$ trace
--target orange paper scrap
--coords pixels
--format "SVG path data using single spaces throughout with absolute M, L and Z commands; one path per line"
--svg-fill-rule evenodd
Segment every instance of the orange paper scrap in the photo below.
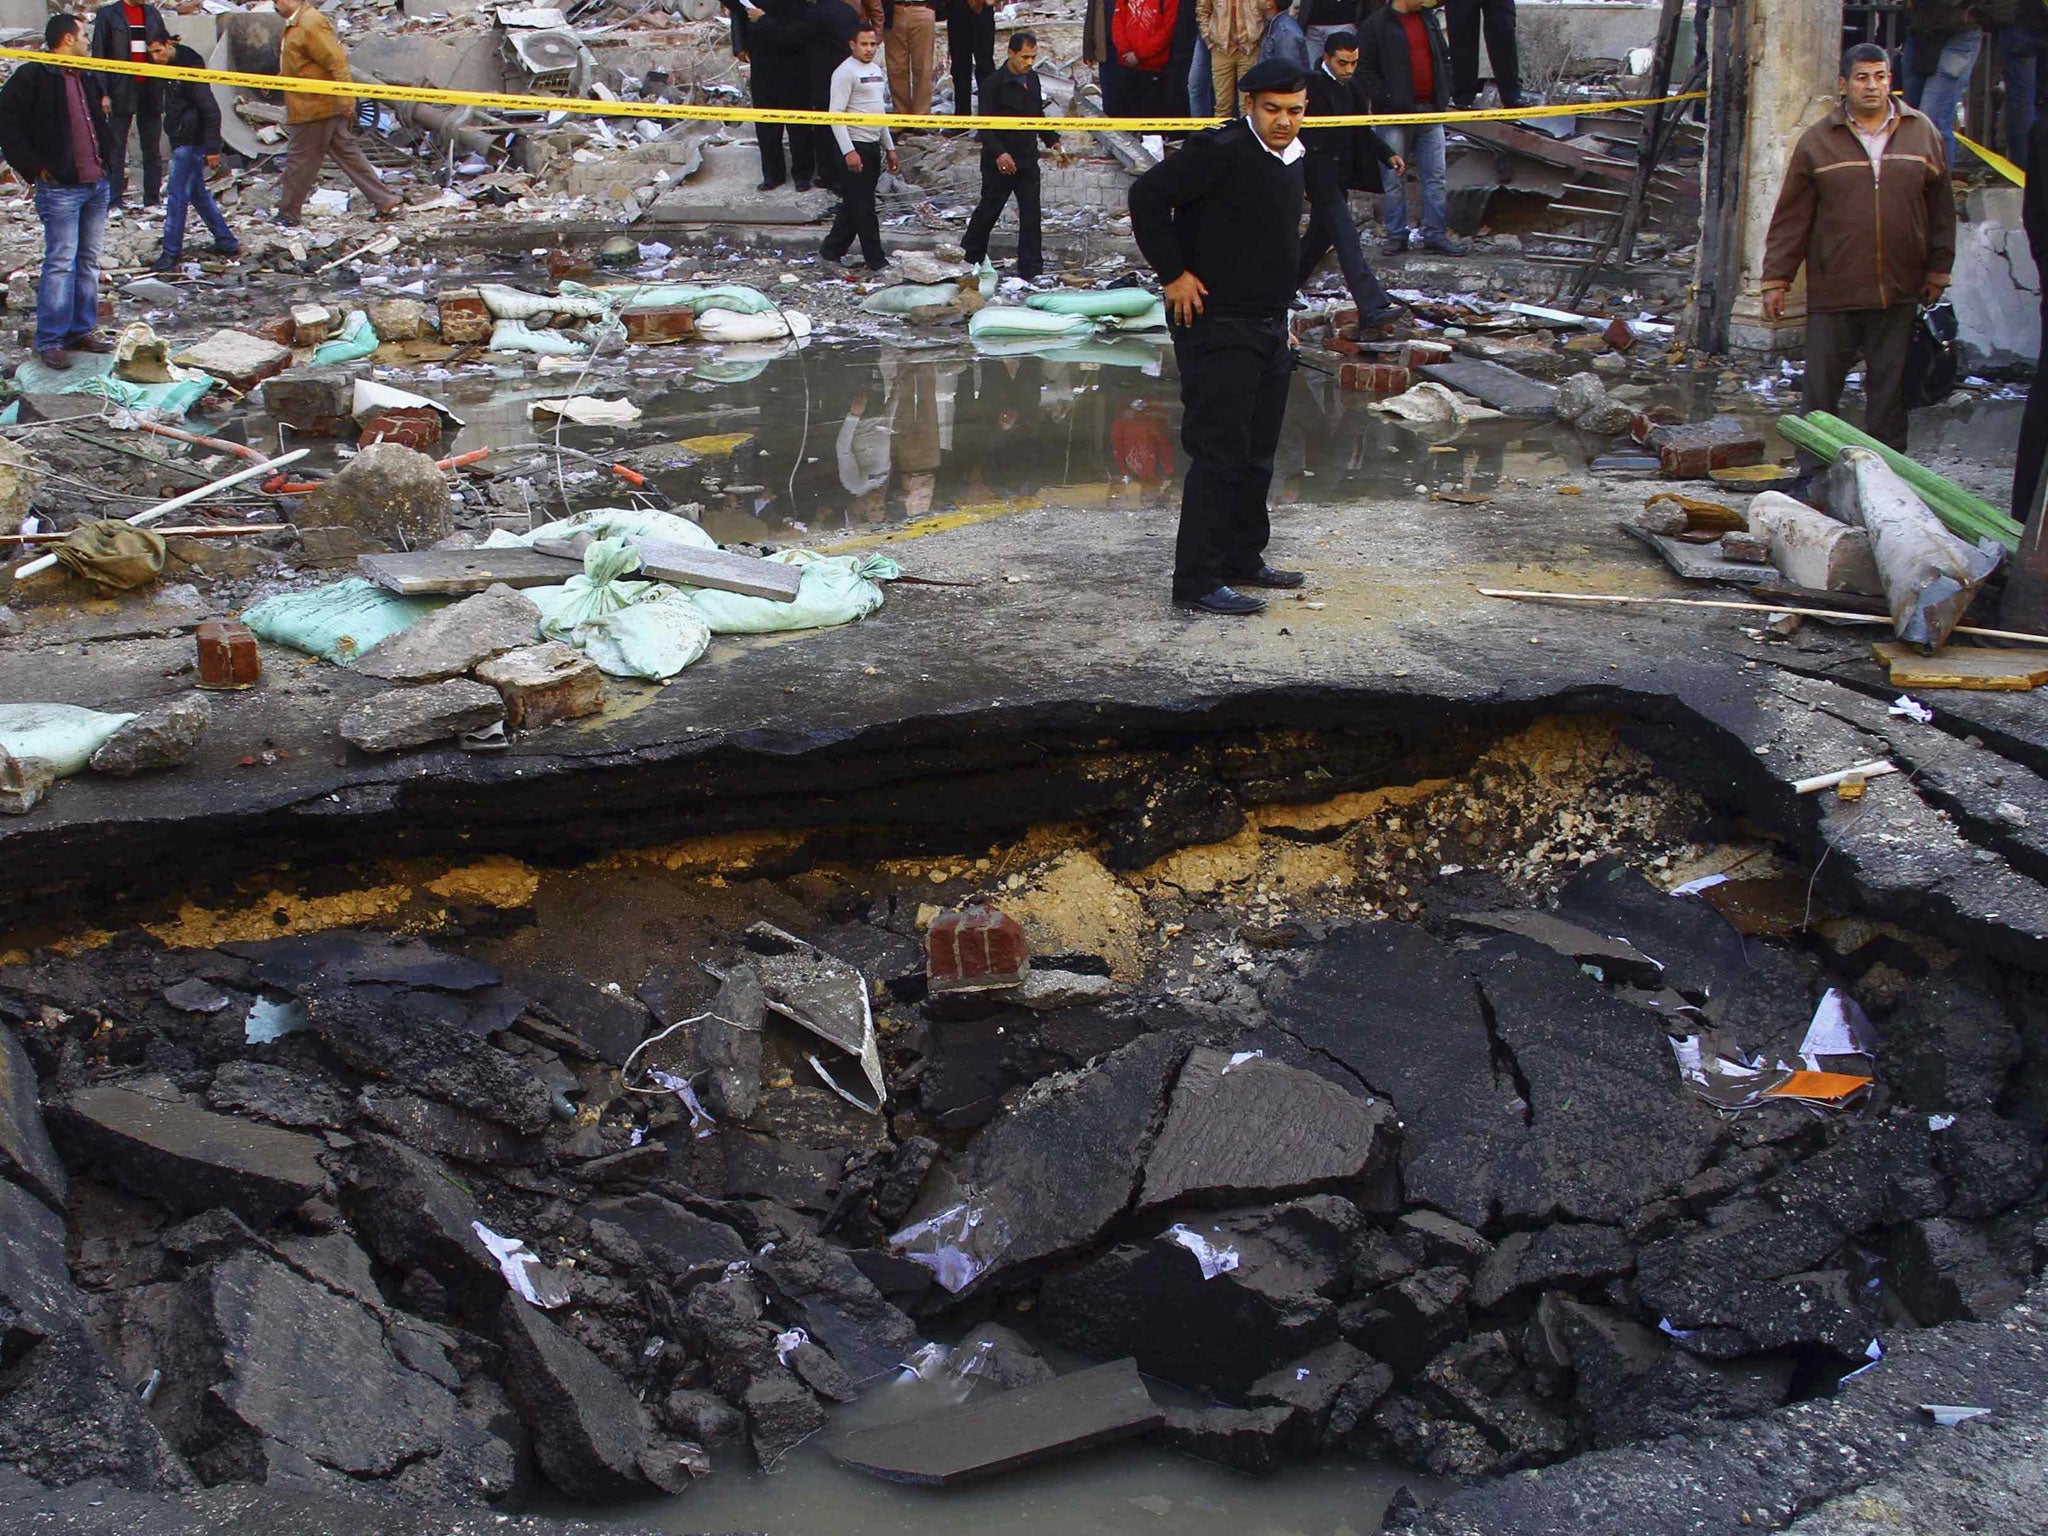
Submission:
M 1830 1103 L 1842 1102 L 1871 1087 L 1872 1078 L 1847 1074 L 1810 1071 L 1794 1071 L 1785 1081 L 1766 1090 L 1766 1096 L 1795 1098 Z

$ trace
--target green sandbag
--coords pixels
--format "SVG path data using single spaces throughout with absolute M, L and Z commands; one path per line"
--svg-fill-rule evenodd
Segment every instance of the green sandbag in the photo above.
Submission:
M 256 604 L 242 614 L 242 620 L 257 636 L 344 666 L 353 666 L 364 652 L 444 605 L 448 599 L 401 596 L 353 576 L 327 586 L 299 592 L 279 593 Z
M 919 309 L 955 306 L 963 291 L 959 283 L 943 283 L 929 285 L 903 284 L 879 290 L 863 299 L 860 306 L 863 312 L 879 316 L 899 317 Z
M 1094 332 L 1093 322 L 1085 316 L 1056 314 L 1016 306 L 990 305 L 978 311 L 970 318 L 968 328 L 970 337 L 1025 337 L 1078 339 Z
M 133 714 L 100 712 L 60 703 L 0 703 L 0 749 L 15 758 L 42 760 L 52 765 L 55 777 L 67 777 L 83 769 L 94 751 L 125 723 L 135 718 Z
M 798 566 L 802 572 L 797 597 L 791 603 L 711 589 L 692 589 L 689 598 L 714 634 L 769 633 L 829 627 L 853 622 L 880 608 L 885 600 L 879 582 L 898 578 L 899 563 L 885 556 L 824 556 L 811 551 L 791 550 L 768 557 L 776 562 Z
M 1030 296 L 1025 303 L 1032 309 L 1056 314 L 1087 316 L 1091 318 L 1130 317 L 1143 315 L 1160 299 L 1142 286 L 1100 290 L 1060 290 Z
M 316 347 L 311 360 L 315 367 L 357 360 L 368 356 L 378 348 L 380 340 L 366 313 L 360 309 L 348 312 L 341 335 Z
M 659 308 L 689 307 L 697 315 L 708 309 L 723 309 L 740 313 L 769 313 L 779 308 L 771 298 L 750 286 L 734 284 L 657 284 L 615 285 L 593 288 L 569 280 L 560 284 L 561 294 L 595 296 L 616 311 L 630 307 Z

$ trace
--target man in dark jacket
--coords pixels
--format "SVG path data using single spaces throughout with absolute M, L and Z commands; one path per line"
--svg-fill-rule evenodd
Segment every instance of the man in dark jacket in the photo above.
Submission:
M 808 89 L 805 104 L 809 111 L 829 111 L 832 75 L 849 55 L 851 40 L 862 21 L 862 11 L 848 0 L 814 0 L 807 44 Z M 829 125 L 809 129 L 813 145 L 813 173 L 816 184 L 837 192 L 842 182 L 842 161 Z
M 110 196 L 100 147 L 105 130 L 100 93 L 82 69 L 24 62 L 0 88 L 0 154 L 33 192 L 44 233 L 44 254 L 38 292 L 34 347 L 44 365 L 61 371 L 72 366 L 67 349 L 99 353 L 112 351 L 112 343 L 97 332 L 99 268 Z M 48 19 L 44 42 L 49 53 L 76 57 L 89 57 L 82 18 L 66 14 Z
M 1893 101 L 1888 57 L 1882 48 L 1868 43 L 1852 46 L 1842 57 L 1839 105 L 1796 142 L 1769 227 L 1762 270 L 1762 313 L 1773 323 L 1783 318 L 1789 290 L 1802 265 L 1806 273 L 1806 363 L 1802 412 L 1836 411 L 1848 372 L 1860 355 L 1865 365 L 1865 431 L 1903 453 L 1908 445 L 1904 376 L 1918 305 L 1938 301 L 1951 279 L 1957 231 L 1953 195 L 1938 131 L 1926 116 Z
M 1057 147 L 1058 135 L 1050 130 L 982 129 L 981 192 L 963 239 L 963 253 L 969 262 L 980 263 L 987 254 L 990 234 L 1008 199 L 1016 197 L 1019 226 L 1017 276 L 1027 280 L 1038 278 L 1043 268 L 1041 225 L 1039 146 Z M 1029 30 L 1011 35 L 1005 65 L 992 71 L 981 81 L 982 115 L 1034 119 L 1044 118 L 1042 86 L 1035 69 L 1037 40 Z
M 2030 166 L 2032 129 L 2040 96 L 2044 60 L 2048 60 L 2048 4 L 2041 0 L 1992 0 L 1988 10 L 1998 26 L 1999 51 L 2004 65 L 2006 154 L 2025 171 Z
M 1163 284 L 1183 398 L 1182 443 L 1191 461 L 1183 489 L 1172 592 L 1175 604 L 1212 613 L 1246 615 L 1263 611 L 1264 602 L 1237 587 L 1295 588 L 1305 576 L 1268 566 L 1263 555 L 1270 536 L 1268 497 L 1294 359 L 1286 318 L 1296 290 L 1305 153 L 1298 132 L 1307 104 L 1307 80 L 1295 67 L 1271 60 L 1248 69 L 1241 80 L 1244 117 L 1190 136 L 1176 152 L 1134 181 L 1129 196 L 1134 239 Z
M 1302 137 L 1307 153 L 1305 179 L 1310 213 L 1298 270 L 1299 287 L 1332 248 L 1358 311 L 1358 329 L 1361 334 L 1385 325 L 1399 312 L 1366 261 L 1348 203 L 1349 189 L 1379 185 L 1382 168 L 1398 177 L 1406 167 L 1371 127 L 1317 129 L 1315 118 L 1362 114 L 1368 109 L 1354 92 L 1358 52 L 1356 36 L 1340 30 L 1325 37 L 1323 57 L 1308 81 L 1308 116 Z
M 946 13 L 950 72 L 953 80 L 955 113 L 959 115 L 972 115 L 975 86 L 994 72 L 995 0 L 950 0 Z
M 2036 504 L 2044 468 L 2048 466 L 2048 289 L 2044 289 L 2041 305 L 2042 344 L 2021 423 L 2012 494 L 2012 516 L 2025 521 Z M 2024 193 L 2024 227 L 2038 272 L 2048 273 L 2048 113 L 2035 118 L 2028 147 L 2031 163 L 2038 170 L 2029 174 Z
M 809 0 L 762 0 L 758 6 L 749 0 L 734 10 L 734 48 L 749 61 L 753 105 L 765 109 L 802 110 L 810 105 L 809 46 L 813 22 Z M 807 128 L 757 121 L 755 128 L 762 167 L 761 192 L 777 189 L 794 177 L 798 192 L 810 189 L 816 136 Z M 788 139 L 788 155 L 784 150 L 785 133 Z
M 213 238 L 212 252 L 230 258 L 240 255 L 239 245 L 205 183 L 207 173 L 218 168 L 221 150 L 219 105 L 210 86 L 185 80 L 163 81 L 163 126 L 171 148 L 171 166 L 167 188 L 162 250 L 152 269 L 166 273 L 180 266 L 188 206 L 196 211 Z M 168 38 L 151 41 L 148 56 L 157 64 L 190 69 L 203 69 L 204 62 L 196 51 Z
M 1448 108 L 1451 88 L 1449 57 L 1443 33 L 1430 11 L 1435 0 L 1393 0 L 1372 12 L 1359 28 L 1359 79 L 1375 113 L 1427 114 Z M 1411 238 L 1406 191 L 1402 175 L 1388 170 L 1384 180 L 1383 215 L 1387 233 L 1383 254 L 1400 255 L 1413 244 L 1445 254 L 1462 254 L 1464 248 L 1448 234 L 1444 127 L 1439 123 L 1387 126 L 1381 134 L 1390 149 L 1415 171 L 1421 187 L 1422 229 Z
M 109 173 L 113 209 L 124 207 L 126 191 L 126 152 L 131 125 L 139 131 L 143 172 L 143 203 L 153 207 L 159 203 L 162 183 L 160 82 L 144 77 L 96 71 L 91 77 L 100 93 L 102 113 L 107 119 L 102 154 Z M 156 6 L 115 0 L 95 13 L 90 50 L 93 57 L 137 63 L 148 62 L 147 44 L 171 36 Z

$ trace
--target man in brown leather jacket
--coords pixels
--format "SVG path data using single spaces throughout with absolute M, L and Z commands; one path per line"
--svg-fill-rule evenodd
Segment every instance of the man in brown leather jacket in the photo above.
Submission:
M 1864 363 L 1867 432 L 1903 452 L 1908 437 L 1903 378 L 1918 306 L 1938 300 L 1951 281 L 1957 219 L 1941 136 L 1929 118 L 1893 99 L 1888 58 L 1876 45 L 1858 44 L 1843 55 L 1840 104 L 1825 120 L 1807 129 L 1796 143 L 1770 226 L 1761 277 L 1764 314 L 1773 321 L 1783 318 L 1788 290 L 1803 264 L 1807 281 L 1806 366 L 1803 411 L 1836 411 L 1847 374 L 1859 355 Z

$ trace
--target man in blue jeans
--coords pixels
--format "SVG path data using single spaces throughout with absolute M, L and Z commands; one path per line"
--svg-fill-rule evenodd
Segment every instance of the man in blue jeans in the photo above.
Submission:
M 1994 0 L 1993 10 L 2001 26 L 1999 41 L 2003 64 L 2005 94 L 2006 154 L 2024 170 L 2030 169 L 2030 145 L 2044 63 L 2048 63 L 2048 4 L 2041 0 Z
M 1940 131 L 1951 171 L 1956 163 L 1955 123 L 1984 38 L 1975 18 L 1977 0 L 1908 0 L 1906 44 L 1903 63 L 1904 91 L 1907 104 L 1926 115 Z
M 176 269 L 181 261 L 188 206 L 196 211 L 213 238 L 212 253 L 230 258 L 240 255 L 240 247 L 208 189 L 205 175 L 218 167 L 221 150 L 219 109 L 211 87 L 186 80 L 163 81 L 162 121 L 172 152 L 166 199 L 162 250 L 151 269 L 161 273 Z M 173 39 L 158 39 L 148 44 L 152 63 L 195 69 L 206 67 L 197 52 Z
M 39 284 L 34 346 L 43 365 L 60 371 L 71 367 L 70 351 L 111 352 L 113 343 L 97 332 L 99 268 L 110 195 L 100 148 L 105 127 L 97 90 L 87 89 L 81 69 L 25 62 L 0 89 L 0 153 L 33 193 L 44 231 L 44 257 Z M 45 46 L 52 55 L 87 57 L 87 42 L 80 17 L 58 14 L 46 22 Z
M 1359 79 L 1375 113 L 1432 115 L 1448 108 L 1452 73 L 1444 34 L 1430 12 L 1437 0 L 1394 0 L 1372 12 L 1358 28 Z M 1444 129 L 1441 122 L 1380 126 L 1379 135 L 1393 155 L 1416 173 L 1421 186 L 1422 225 L 1419 245 L 1442 254 L 1463 254 L 1465 248 L 1448 234 Z M 1383 217 L 1387 234 L 1383 255 L 1403 254 L 1411 244 L 1406 191 L 1402 174 L 1388 165 L 1384 173 Z

